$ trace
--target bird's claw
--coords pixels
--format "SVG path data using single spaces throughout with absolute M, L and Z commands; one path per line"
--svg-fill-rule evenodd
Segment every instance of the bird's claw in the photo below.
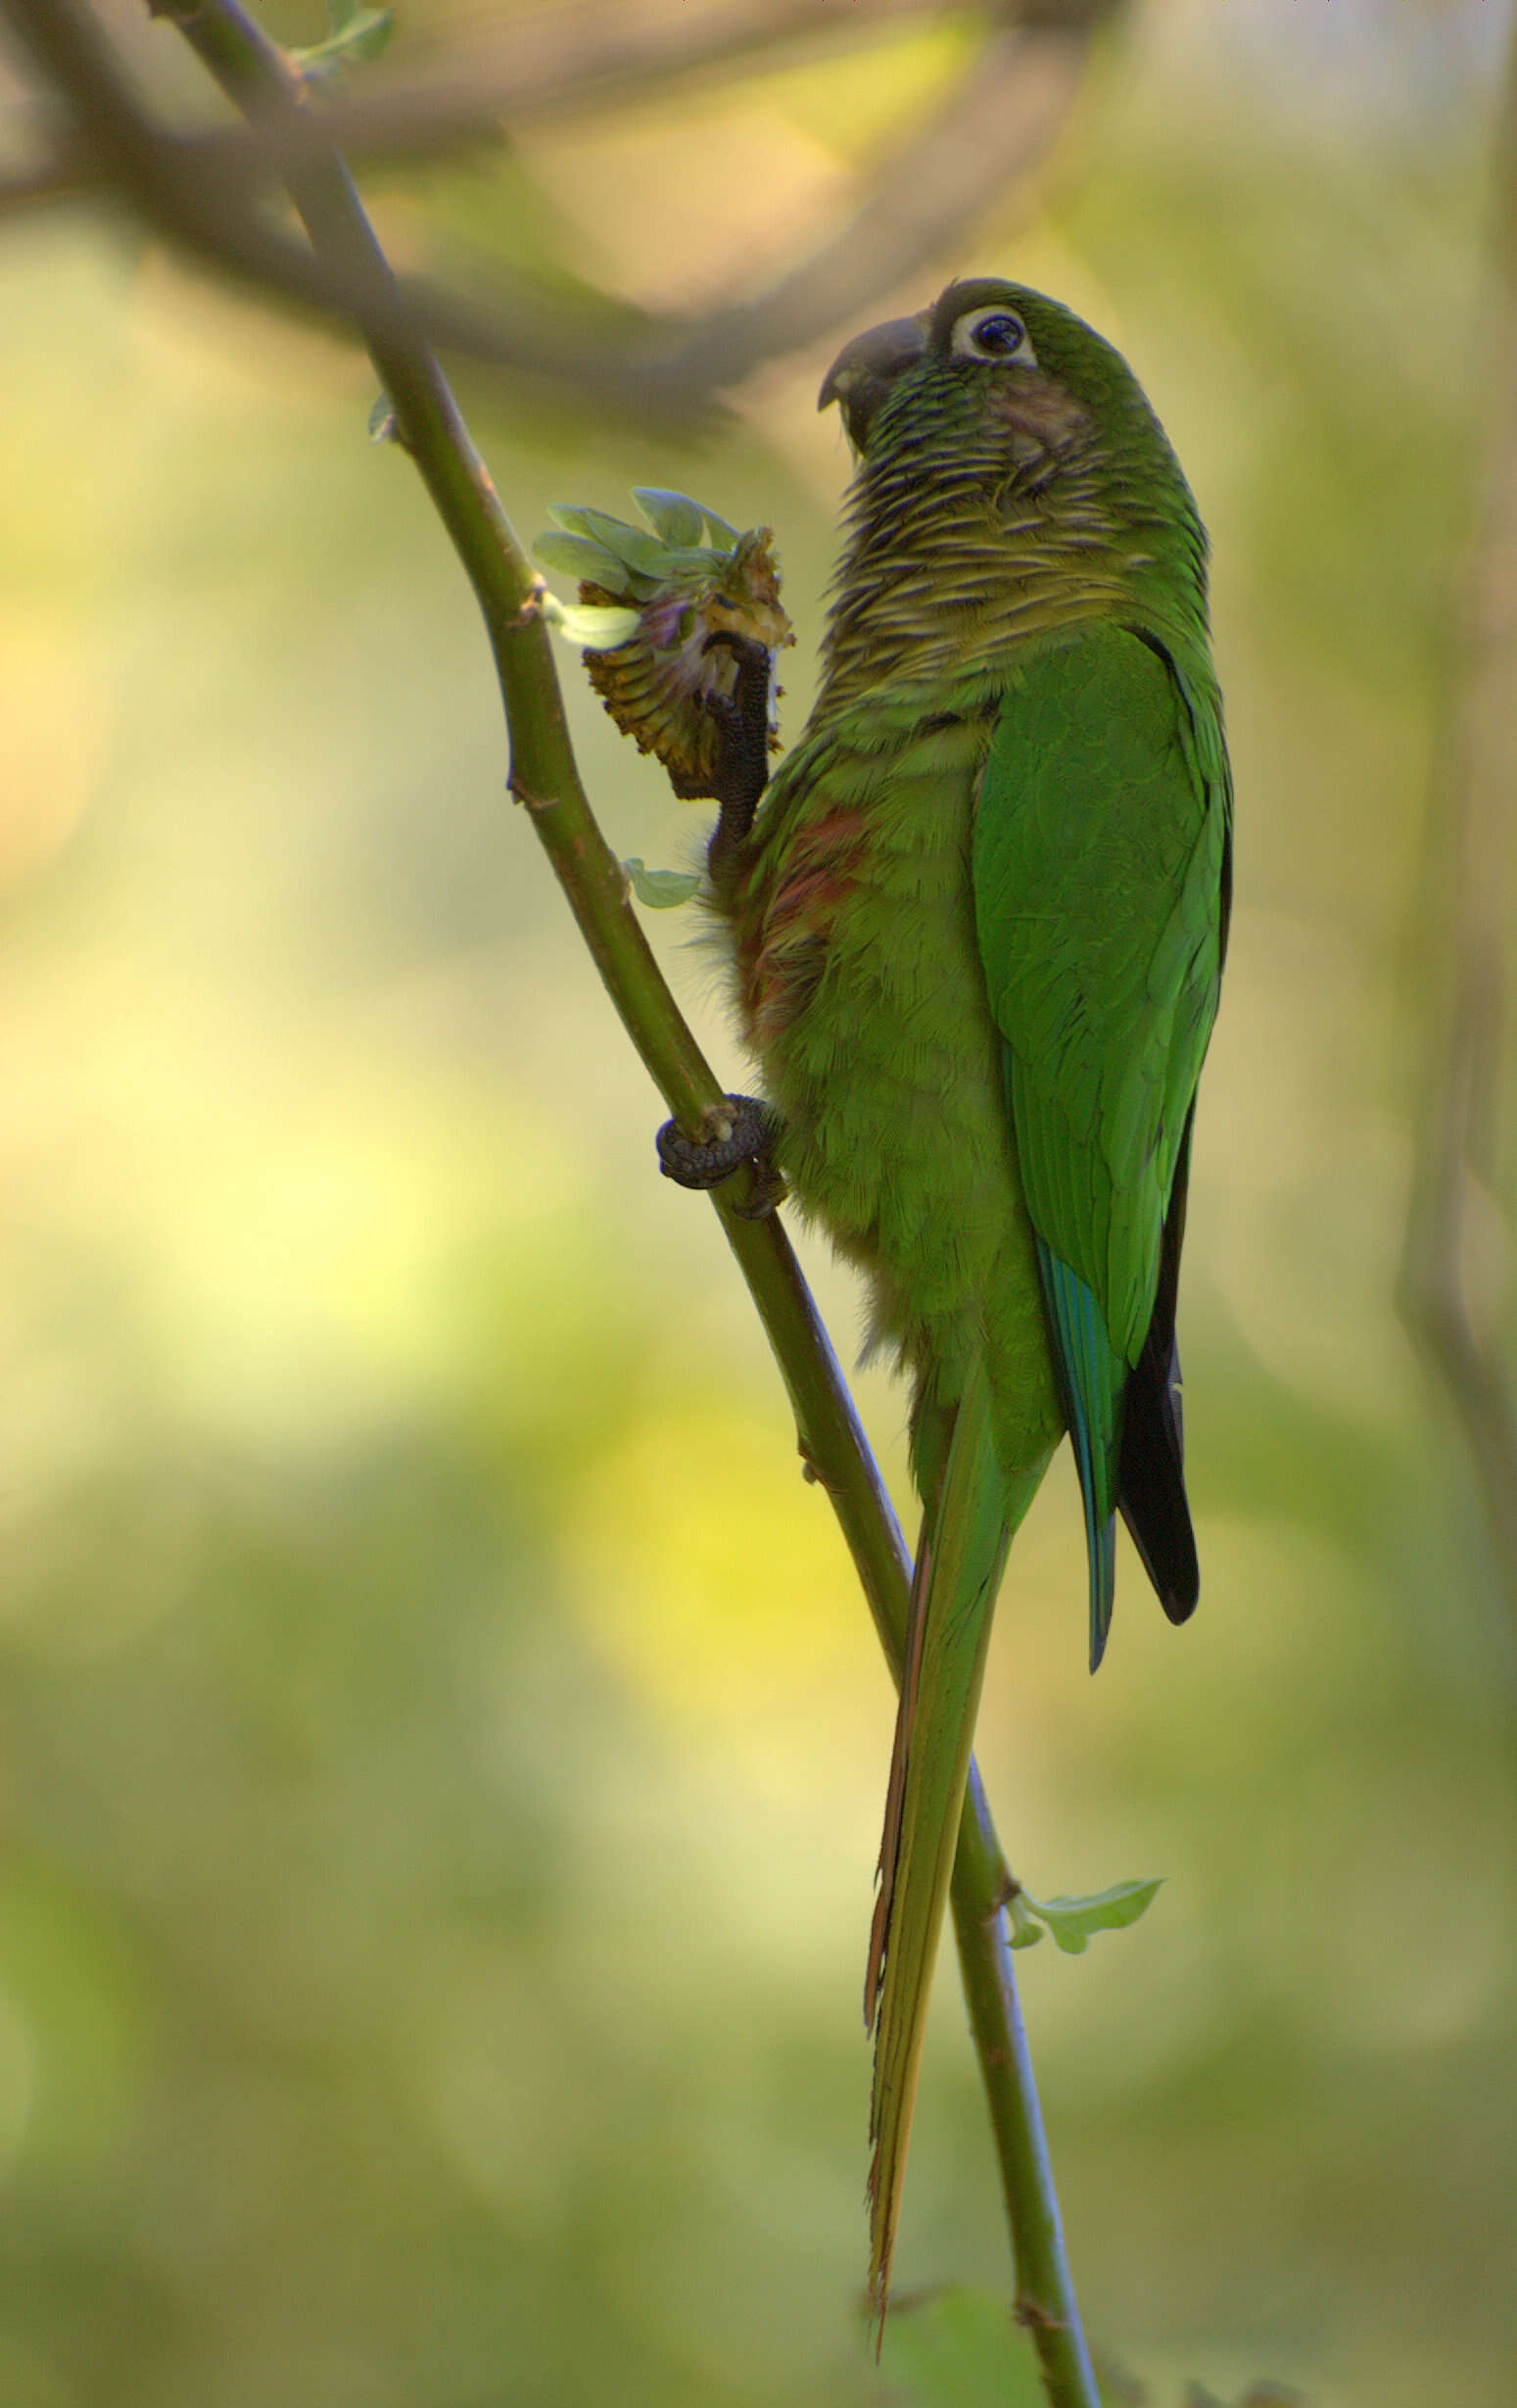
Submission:
M 759 1217 L 772 1210 L 784 1191 L 772 1158 L 777 1126 L 771 1109 L 759 1099 L 732 1093 L 702 1115 L 702 1136 L 692 1140 L 671 1119 L 658 1131 L 655 1141 L 662 1174 L 689 1189 L 707 1189 L 720 1184 L 746 1163 L 754 1163 L 758 1173 L 753 1200 L 741 1209 L 749 1217 Z

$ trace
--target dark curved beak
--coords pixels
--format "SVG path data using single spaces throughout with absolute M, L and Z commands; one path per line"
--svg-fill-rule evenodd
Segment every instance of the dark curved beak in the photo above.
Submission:
M 838 355 L 822 386 L 818 407 L 824 409 L 834 400 L 838 404 L 850 443 L 857 452 L 863 452 L 875 414 L 896 377 L 923 356 L 927 343 L 929 312 L 916 316 L 886 321 L 854 338 Z

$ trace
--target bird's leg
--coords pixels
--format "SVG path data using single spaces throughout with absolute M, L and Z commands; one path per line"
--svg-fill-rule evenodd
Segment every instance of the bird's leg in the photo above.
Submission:
M 762 644 L 730 631 L 717 631 L 707 640 L 707 651 L 720 645 L 733 652 L 736 671 L 732 695 L 707 697 L 706 706 L 719 726 L 719 747 L 713 790 L 720 817 L 707 852 L 708 873 L 719 892 L 733 883 L 768 774 L 772 655 Z M 670 1120 L 657 1132 L 656 1146 L 663 1174 L 685 1186 L 700 1190 L 718 1185 L 746 1162 L 757 1166 L 753 1199 L 743 1210 L 754 1218 L 773 1210 L 785 1191 L 773 1158 L 778 1126 L 771 1109 L 758 1099 L 734 1093 L 706 1111 L 699 1138 L 690 1139 Z
M 724 629 L 707 638 L 706 652 L 720 646 L 732 652 L 736 667 L 732 695 L 709 695 L 705 707 L 718 725 L 719 751 L 712 791 L 720 805 L 718 822 L 708 847 L 706 868 L 719 893 L 732 885 L 768 777 L 772 656 L 768 649 L 757 641 Z

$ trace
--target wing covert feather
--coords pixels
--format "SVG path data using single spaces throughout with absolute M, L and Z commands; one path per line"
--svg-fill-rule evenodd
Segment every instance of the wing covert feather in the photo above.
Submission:
M 1192 705 L 1165 654 L 1126 629 L 1104 623 L 1027 661 L 1001 713 L 978 797 L 972 873 L 977 934 L 992 1013 L 1006 1040 L 1008 1096 L 1030 1215 L 1039 1237 L 1093 1292 L 1116 1356 L 1135 1365 L 1154 1310 L 1165 1215 L 1188 1114 L 1215 1009 L 1220 964 L 1220 897 L 1227 816 L 1225 779 L 1206 775 L 1208 753 L 1220 760 L 1220 731 L 1197 729 Z

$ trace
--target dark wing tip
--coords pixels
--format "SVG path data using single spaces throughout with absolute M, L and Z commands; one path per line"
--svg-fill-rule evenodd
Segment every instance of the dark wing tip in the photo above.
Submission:
M 1116 1502 L 1151 1583 L 1168 1619 L 1176 1625 L 1189 1619 L 1201 1593 L 1199 1564 L 1184 1480 L 1178 1363 L 1171 1343 L 1166 1363 L 1161 1364 L 1157 1348 L 1147 1346 L 1127 1387 Z
M 1173 1543 L 1161 1557 L 1145 1541 L 1152 1536 L 1152 1524 L 1143 1533 L 1123 1508 L 1124 1517 L 1151 1583 L 1169 1621 L 1177 1626 L 1187 1622 L 1196 1610 L 1200 1592 L 1199 1564 L 1187 1514 L 1183 1531 L 1173 1533 Z

